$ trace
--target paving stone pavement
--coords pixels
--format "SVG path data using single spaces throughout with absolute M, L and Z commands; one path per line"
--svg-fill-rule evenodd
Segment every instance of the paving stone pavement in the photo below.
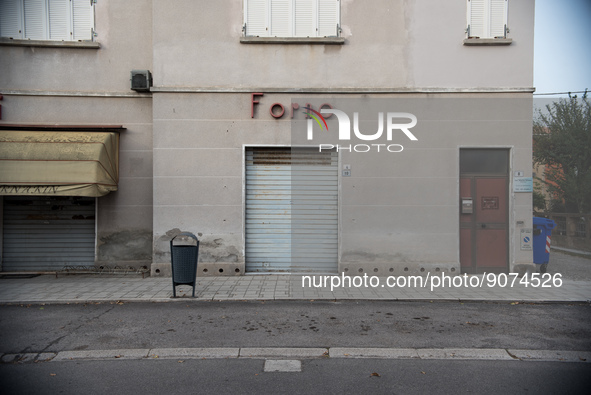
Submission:
M 333 300 L 357 299 L 378 300 L 444 300 L 528 302 L 591 302 L 591 281 L 562 280 L 562 284 L 549 282 L 545 283 L 546 287 L 520 284 L 518 279 L 511 285 L 511 276 L 506 287 L 493 286 L 480 276 L 457 276 L 464 278 L 461 287 L 449 284 L 431 289 L 432 278 L 422 277 L 425 286 L 412 285 L 404 287 L 388 286 L 387 278 L 374 278 L 373 287 L 369 284 L 360 286 L 335 287 L 331 290 L 330 277 L 325 287 L 315 287 L 313 281 L 317 285 L 322 278 L 318 275 L 310 281 L 303 275 L 251 275 L 231 277 L 201 277 L 197 279 L 196 298 L 191 298 L 192 286 L 177 286 L 177 298 L 172 298 L 172 282 L 171 278 L 153 277 L 143 278 L 138 274 L 115 275 L 88 274 L 80 275 L 49 275 L 42 275 L 31 278 L 0 278 L 0 303 L 58 303 L 116 301 L 145 301 L 164 302 L 193 300 L 198 301 L 225 300 Z M 479 286 L 469 286 L 477 283 L 483 283 Z

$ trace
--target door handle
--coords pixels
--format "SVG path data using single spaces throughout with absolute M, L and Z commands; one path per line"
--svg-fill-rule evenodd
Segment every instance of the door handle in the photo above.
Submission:
M 484 228 L 482 229 L 486 228 L 486 224 L 482 223 L 484 224 L 481 224 L 481 228 Z

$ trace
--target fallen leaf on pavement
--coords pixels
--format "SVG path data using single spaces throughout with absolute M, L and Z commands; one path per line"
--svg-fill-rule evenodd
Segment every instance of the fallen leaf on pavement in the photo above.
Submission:
M 375 372 L 371 373 L 371 376 L 376 377 L 381 377 L 380 374 L 379 374 Z

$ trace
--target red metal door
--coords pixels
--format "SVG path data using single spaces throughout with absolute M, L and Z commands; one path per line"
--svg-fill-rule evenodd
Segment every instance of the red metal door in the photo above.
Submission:
M 462 176 L 460 180 L 460 194 L 463 202 L 472 202 L 472 213 L 462 207 L 460 211 L 460 260 L 462 272 L 467 273 L 499 273 L 508 272 L 508 177 L 480 176 Z

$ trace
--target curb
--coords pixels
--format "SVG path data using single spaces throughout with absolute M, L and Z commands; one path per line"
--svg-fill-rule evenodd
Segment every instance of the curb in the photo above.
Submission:
M 197 359 L 284 359 L 288 360 L 299 359 L 388 359 L 407 360 L 411 359 L 432 360 L 490 360 L 511 361 L 566 362 L 591 363 L 591 351 L 545 350 L 450 348 L 437 349 L 358 348 L 332 347 L 334 348 L 175 348 L 94 350 L 29 353 L 6 353 L 1 355 L 0 362 L 6 363 L 57 362 L 80 361 L 113 360 Z
M 180 298 L 176 298 L 130 299 L 123 298 L 87 299 L 54 299 L 32 300 L 0 300 L 0 305 L 33 304 L 41 304 L 45 305 L 54 304 L 73 304 L 96 303 L 112 303 L 116 302 L 127 303 L 162 303 L 211 302 L 242 302 L 285 301 L 306 302 L 321 301 L 328 302 L 351 301 L 377 301 L 400 302 L 425 302 L 429 303 L 436 302 L 484 303 L 498 303 L 502 304 L 511 303 L 559 304 L 568 303 L 583 303 L 587 304 L 591 303 L 591 299 L 579 298 L 549 299 L 523 299 L 517 298 L 513 299 L 475 298 L 373 298 L 269 298 L 207 298 L 207 299 L 195 297 Z

